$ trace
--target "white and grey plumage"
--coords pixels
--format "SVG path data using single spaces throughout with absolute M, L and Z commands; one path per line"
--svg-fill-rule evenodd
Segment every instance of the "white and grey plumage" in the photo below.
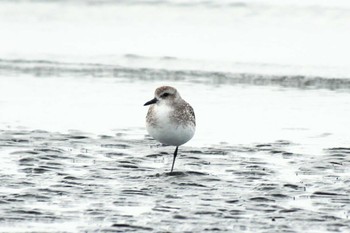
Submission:
M 179 146 L 184 144 L 192 138 L 195 132 L 196 123 L 195 122 L 195 115 L 192 107 L 186 101 L 182 99 L 179 93 L 175 88 L 168 86 L 161 86 L 155 90 L 155 98 L 143 105 L 151 105 L 149 108 L 146 119 L 146 127 L 149 134 L 155 139 L 163 144 L 176 146 L 171 171 L 172 173 L 178 149 Z

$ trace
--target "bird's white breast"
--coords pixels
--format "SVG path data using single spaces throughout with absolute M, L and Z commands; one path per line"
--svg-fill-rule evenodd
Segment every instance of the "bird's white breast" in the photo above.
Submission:
M 156 124 L 149 124 L 147 121 L 146 127 L 149 134 L 155 139 L 160 142 L 164 144 L 169 145 L 179 146 L 189 141 L 193 137 L 195 130 L 195 126 L 192 124 L 181 124 L 174 119 L 171 115 L 173 113 L 173 109 L 166 105 L 161 105 L 157 106 L 154 106 L 154 110 L 153 113 L 155 114 Z

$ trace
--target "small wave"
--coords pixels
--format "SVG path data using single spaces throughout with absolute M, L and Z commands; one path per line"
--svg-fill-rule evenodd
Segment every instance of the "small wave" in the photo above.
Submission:
M 60 77 L 64 76 L 75 77 L 110 77 L 144 81 L 160 81 L 164 80 L 171 81 L 183 81 L 193 83 L 201 83 L 215 85 L 234 85 L 239 84 L 263 86 L 276 86 L 297 88 L 306 89 L 327 89 L 331 90 L 346 89 L 350 89 L 350 78 L 333 78 L 318 76 L 294 75 L 272 75 L 249 73 L 238 73 L 192 70 L 174 70 L 164 69 L 146 68 L 124 67 L 116 65 L 111 65 L 95 63 L 69 63 L 41 60 L 10 60 L 0 59 L 0 76 L 22 76 L 29 75 L 37 77 Z M 126 55 L 138 59 L 143 58 L 135 55 Z
M 148 5 L 154 6 L 158 6 L 181 7 L 208 7 L 212 8 L 223 7 L 243 7 L 248 6 L 246 2 L 238 0 L 222 1 L 218 1 L 198 0 L 194 1 L 178 0 L 123 0 L 119 1 L 111 0 L 74 0 L 76 1 L 69 1 L 74 3 L 74 2 L 79 3 L 90 5 L 117 5 L 115 4 L 124 5 L 137 5 L 150 6 Z M 69 2 L 64 0 L 55 0 L 55 2 Z M 35 2 L 32 0 L 27 0 L 30 2 Z M 41 0 L 41 2 L 46 2 L 43 0 Z M 37 2 L 39 0 L 34 0 Z

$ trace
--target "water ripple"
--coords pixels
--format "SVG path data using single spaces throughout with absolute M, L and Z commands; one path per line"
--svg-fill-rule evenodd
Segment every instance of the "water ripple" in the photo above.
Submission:
M 202 148 L 184 147 L 174 173 L 168 173 L 172 160 L 172 147 L 155 147 L 152 140 L 145 140 L 143 134 L 131 140 L 128 131 L 124 130 L 113 135 L 92 135 L 82 132 L 56 133 L 44 131 L 19 129 L 17 130 L 1 130 L 0 135 L 1 166 L 0 179 L 2 187 L 0 191 L 0 207 L 3 214 L 0 220 L 2 226 L 17 229 L 35 222 L 37 229 L 50 225 L 71 226 L 72 231 L 133 232 L 172 232 L 176 231 L 207 232 L 219 231 L 236 232 L 335 232 L 346 231 L 350 223 L 349 173 L 350 149 L 346 147 L 325 148 L 324 153 L 317 155 L 293 153 L 293 142 L 281 141 L 244 146 L 222 145 Z

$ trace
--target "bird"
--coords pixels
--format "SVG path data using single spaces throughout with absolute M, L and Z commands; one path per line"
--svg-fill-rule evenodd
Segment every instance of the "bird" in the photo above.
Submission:
M 146 116 L 146 128 L 149 135 L 162 144 L 174 146 L 176 147 L 174 152 L 172 165 L 170 173 L 172 174 L 179 147 L 180 146 L 188 142 L 194 136 L 196 127 L 195 113 L 191 105 L 182 98 L 176 88 L 169 86 L 161 86 L 155 90 L 153 99 L 145 103 L 144 106 L 150 105 Z

